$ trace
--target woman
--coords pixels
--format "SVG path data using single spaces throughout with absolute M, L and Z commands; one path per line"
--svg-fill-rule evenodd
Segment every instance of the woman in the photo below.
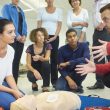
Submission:
M 3 10 L 2 8 L 2 13 L 3 17 L 13 22 L 14 26 L 15 26 L 15 30 L 16 34 L 15 41 L 11 44 L 13 47 L 15 51 L 15 53 L 13 63 L 13 75 L 16 82 L 17 84 L 18 78 L 19 65 L 20 61 L 24 46 L 24 43 L 26 39 L 27 33 L 27 25 L 25 20 L 25 16 L 23 10 L 18 6 L 19 0 L 12 0 L 12 3 L 4 5 Z
M 33 91 L 37 91 L 38 90 L 38 86 L 36 82 L 37 80 L 41 80 L 43 77 L 43 87 L 42 91 L 45 92 L 49 91 L 48 88 L 50 80 L 50 68 L 49 61 L 51 50 L 52 48 L 50 44 L 46 44 L 45 41 L 46 40 L 48 39 L 48 35 L 46 30 L 43 28 L 39 28 L 32 30 L 30 34 L 30 40 L 33 42 L 35 42 L 29 46 L 26 51 L 27 55 L 27 65 L 29 70 L 27 76 L 30 82 L 32 82 L 32 89 Z
M 69 10 L 67 16 L 67 22 L 68 28 L 74 28 L 77 32 L 79 39 L 80 42 L 82 42 L 86 41 L 86 30 L 88 26 L 88 11 L 85 9 L 81 7 L 81 0 L 68 0 L 70 5 L 71 5 L 72 9 L 73 10 Z
M 50 61 L 51 63 L 51 82 L 54 88 L 56 83 L 56 82 L 58 78 L 57 62 L 58 47 L 59 45 L 59 34 L 61 29 L 62 23 L 62 10 L 58 8 L 57 9 L 54 5 L 54 0 L 45 0 L 47 4 L 47 7 L 45 7 L 39 10 L 38 15 L 37 27 L 42 27 L 46 28 L 47 32 L 48 32 L 49 36 L 48 42 L 51 44 L 53 49 L 52 48 Z
M 6 19 L 0 19 L 0 107 L 1 105 L 4 109 L 5 110 L 10 110 L 10 104 L 17 99 L 22 97 L 23 95 L 18 89 L 16 85 L 15 81 L 12 74 L 12 64 L 14 56 L 14 52 L 13 48 L 9 45 L 7 45 L 14 42 L 15 34 L 15 29 L 13 23 L 9 21 Z

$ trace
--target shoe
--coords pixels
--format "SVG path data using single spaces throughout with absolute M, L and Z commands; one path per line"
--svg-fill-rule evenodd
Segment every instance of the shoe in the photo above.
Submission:
M 42 90 L 42 92 L 50 92 L 47 87 L 43 87 Z
M 34 91 L 38 91 L 38 85 L 35 83 L 33 83 L 32 86 L 32 90 Z
M 79 93 L 80 94 L 84 93 L 84 92 L 83 88 L 79 86 L 77 89 L 71 90 L 75 93 Z
M 100 89 L 104 89 L 104 85 L 102 83 L 98 83 L 96 82 L 93 86 L 87 87 L 89 90 Z

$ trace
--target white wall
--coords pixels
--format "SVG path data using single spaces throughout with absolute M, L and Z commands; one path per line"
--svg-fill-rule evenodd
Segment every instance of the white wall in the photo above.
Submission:
M 28 25 L 28 37 L 29 35 L 30 31 L 35 28 L 37 27 L 37 10 L 39 7 L 45 5 L 45 0 L 39 0 L 39 3 L 38 0 L 37 1 L 35 0 L 27 0 L 24 2 L 28 2 L 31 6 L 33 3 L 33 7 L 37 9 L 36 10 L 35 11 L 25 12 L 27 24 Z M 55 0 L 55 4 L 57 8 L 58 7 L 62 8 L 63 12 L 63 20 L 62 29 L 60 35 L 60 46 L 65 44 L 65 33 L 67 29 L 66 21 L 67 11 L 71 8 L 68 2 L 68 0 Z M 92 43 L 92 37 L 93 31 L 92 18 L 93 2 L 93 0 L 82 0 L 82 7 L 86 8 L 88 10 L 89 14 L 89 18 L 90 18 L 89 22 L 89 26 L 87 32 L 87 39 L 90 43 L 91 45 Z M 2 8 L 1 7 L 6 3 L 6 1 L 9 3 L 11 0 L 2 0 L 4 1 L 0 0 L 0 5 L 1 3 L 0 9 Z M 25 63 L 23 64 L 27 63 L 25 61 L 25 49 L 24 50 L 21 61 L 21 63 Z M 27 36 L 27 40 L 25 44 L 25 47 L 26 48 L 28 48 L 26 47 L 32 43 L 30 42 L 29 37 L 28 38 Z M 21 7 L 25 9 L 26 7 L 23 6 L 22 3 L 20 3 Z

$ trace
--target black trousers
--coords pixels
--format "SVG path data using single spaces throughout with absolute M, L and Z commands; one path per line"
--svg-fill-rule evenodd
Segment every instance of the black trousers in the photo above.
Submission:
M 48 61 L 47 61 L 40 63 L 39 68 L 36 68 L 37 72 L 38 70 L 41 75 L 43 79 L 43 87 L 48 87 L 50 83 L 50 65 Z M 37 80 L 34 75 L 31 71 L 28 71 L 27 76 L 28 80 L 33 83 L 36 83 Z
M 16 41 L 12 44 L 10 45 L 14 48 L 15 52 L 13 63 L 13 74 L 16 84 L 18 80 L 19 69 L 19 65 L 21 57 L 23 51 L 24 45 L 24 43 L 21 43 L 17 41 Z
M 52 47 L 50 60 L 51 64 L 51 81 L 52 85 L 55 85 L 58 78 L 58 71 L 57 66 L 58 54 L 59 40 L 59 36 L 52 42 L 51 43 Z M 50 38 L 54 36 L 50 35 Z
M 109 35 L 106 29 L 104 29 L 101 31 L 99 31 L 95 29 L 94 31 L 93 38 L 93 46 L 97 46 L 102 45 L 98 42 L 98 38 L 99 39 L 106 41 L 110 41 L 110 33 Z M 97 72 L 96 74 L 96 79 L 98 83 L 102 83 L 102 80 L 103 76 L 97 75 Z M 94 62 L 97 64 L 102 64 L 106 63 L 105 60 L 106 59 L 102 59 L 99 63 L 97 58 L 96 60 L 95 58 Z M 107 56 L 107 59 L 109 62 L 110 56 Z

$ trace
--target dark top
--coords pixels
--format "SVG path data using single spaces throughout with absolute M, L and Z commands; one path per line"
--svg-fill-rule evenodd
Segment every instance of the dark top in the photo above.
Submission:
M 59 69 L 59 71 L 61 74 L 62 75 L 65 77 L 71 72 L 75 70 L 73 69 L 77 66 L 75 65 L 86 63 L 85 58 L 90 59 L 90 53 L 89 48 L 87 43 L 86 42 L 84 43 L 79 43 L 77 44 L 77 48 L 75 49 L 73 49 L 67 44 L 61 47 L 58 52 L 58 64 L 69 61 L 70 63 L 70 65 L 65 68 L 61 69 Z
M 42 62 L 40 61 L 34 61 L 32 57 L 33 56 L 35 56 L 36 55 L 34 52 L 34 44 L 33 44 L 29 46 L 28 47 L 26 51 L 26 53 L 30 53 L 31 55 L 31 64 L 34 69 L 40 68 L 38 67 L 40 66 Z M 51 44 L 44 44 L 42 52 L 40 54 L 36 54 L 38 55 L 45 55 L 45 54 L 47 50 L 51 50 L 52 48 Z

